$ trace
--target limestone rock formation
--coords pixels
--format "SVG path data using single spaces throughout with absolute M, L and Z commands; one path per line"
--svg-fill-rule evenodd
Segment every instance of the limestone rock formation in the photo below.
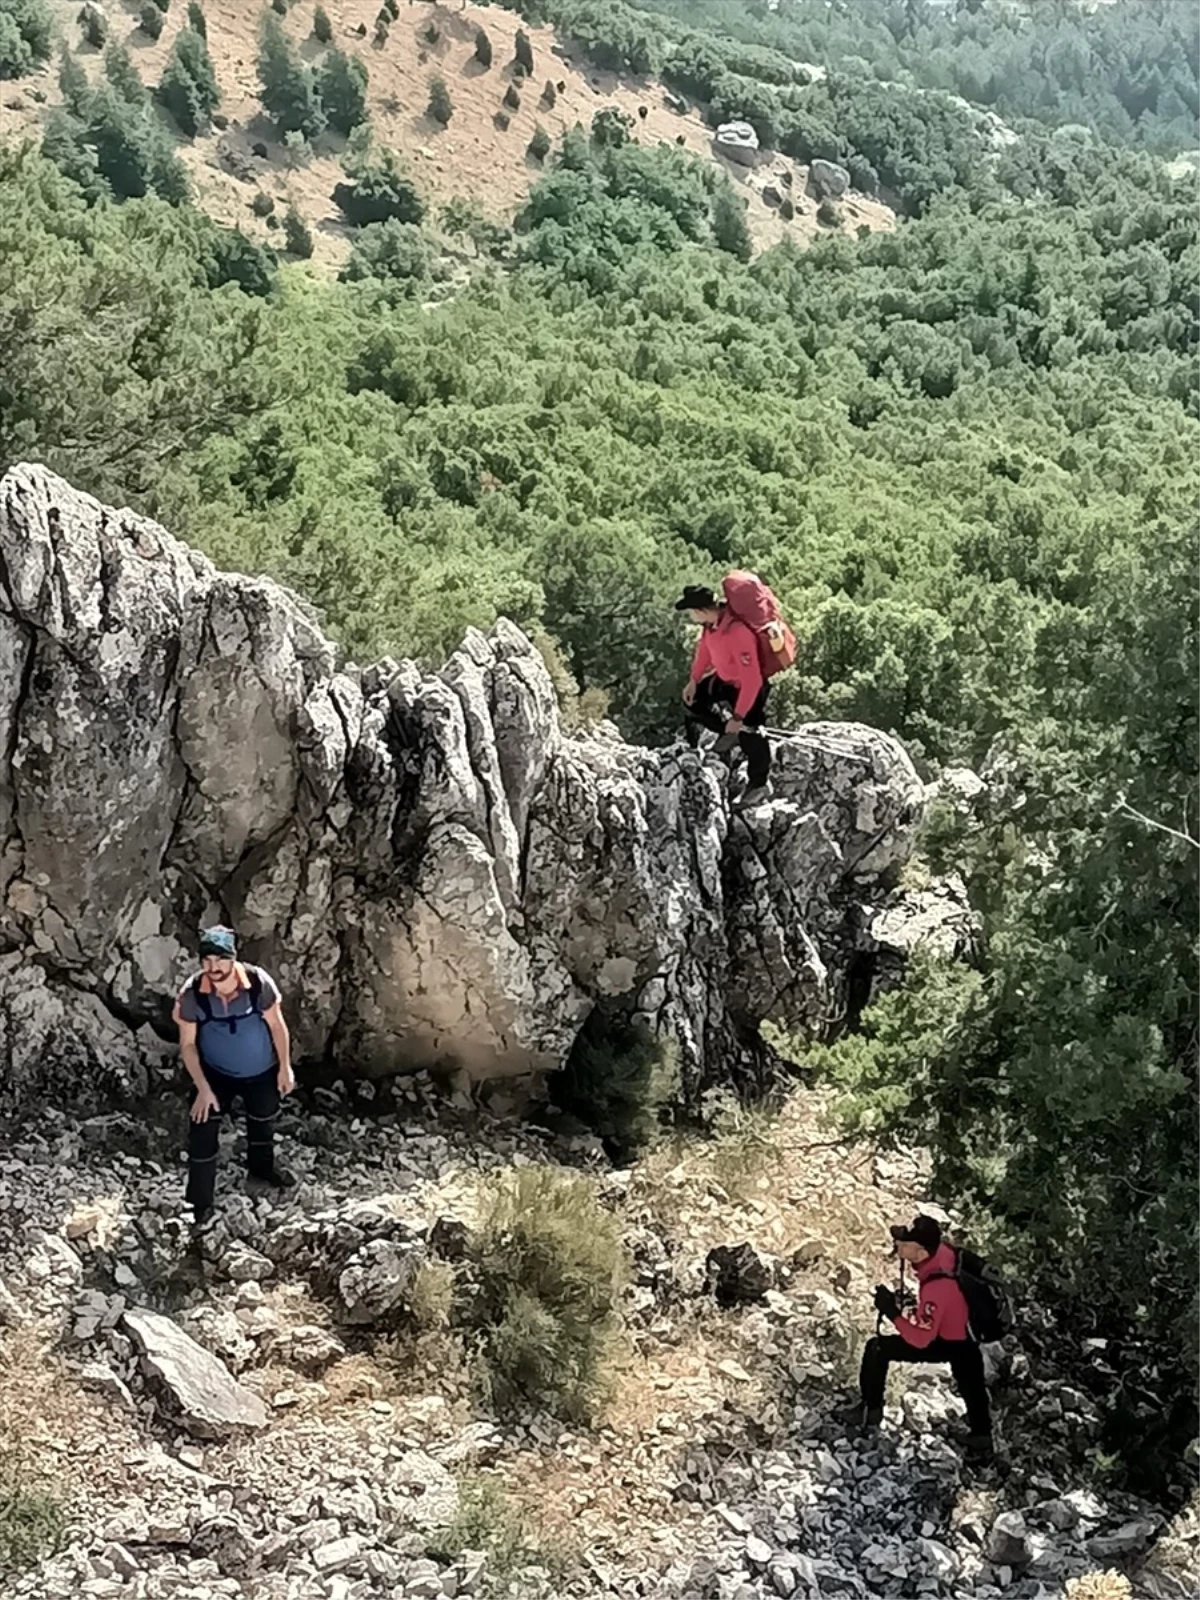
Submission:
M 270 581 L 222 573 L 146 518 L 102 506 L 38 466 L 18 466 L 0 484 L 0 1110 L 34 1090 L 78 1101 L 134 1090 L 168 1050 L 172 996 L 191 969 L 196 928 L 218 918 L 239 927 L 246 954 L 274 973 L 287 997 L 298 1053 L 370 1077 L 427 1066 L 492 1076 L 559 1066 L 595 1002 L 612 998 L 678 1036 L 687 1095 L 762 1068 L 761 1021 L 815 1032 L 840 1016 L 855 949 L 872 950 L 871 915 L 884 905 L 919 824 L 925 791 L 896 741 L 858 725 L 814 725 L 779 743 L 774 800 L 740 815 L 730 811 L 726 769 L 691 749 L 631 749 L 604 728 L 571 740 L 561 733 L 553 688 L 536 649 L 503 619 L 486 638 L 474 630 L 439 672 L 386 662 L 365 671 L 342 665 L 304 604 Z
M 751 123 L 739 120 L 719 125 L 714 135 L 714 147 L 718 153 L 737 163 L 753 167 L 758 163 L 760 155 L 760 141 Z
M 850 182 L 849 172 L 839 164 L 818 158 L 813 160 L 810 167 L 810 182 L 819 197 L 839 198 L 847 192 Z

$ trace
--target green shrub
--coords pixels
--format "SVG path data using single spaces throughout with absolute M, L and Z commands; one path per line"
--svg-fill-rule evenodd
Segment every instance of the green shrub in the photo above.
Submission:
M 284 229 L 285 246 L 288 253 L 302 259 L 311 259 L 314 246 L 311 232 L 302 218 L 295 208 L 291 206 L 285 216 L 283 225 Z
M 344 281 L 387 280 L 404 285 L 408 293 L 414 293 L 430 277 L 431 259 L 430 244 L 419 226 L 391 219 L 383 222 L 368 224 L 357 236 L 350 256 L 340 275 Z
M 17 78 L 31 71 L 39 64 L 49 59 L 51 49 L 52 19 L 44 0 L 0 0 L 0 80 Z
M 195 0 L 190 0 L 188 7 L 188 23 L 190 28 L 203 40 L 207 41 L 207 23 L 205 14 L 201 5 Z
M 506 90 L 503 100 L 504 105 L 515 111 L 520 109 L 521 103 L 521 96 L 518 89 L 514 84 L 510 84 Z
M 502 1487 L 493 1477 L 478 1475 L 460 1481 L 458 1510 L 452 1523 L 432 1535 L 427 1544 L 428 1554 L 446 1563 L 455 1560 L 464 1550 L 477 1551 L 485 1554 L 491 1583 L 508 1588 L 526 1567 L 539 1567 L 560 1583 L 578 1562 L 578 1553 L 564 1546 L 560 1538 L 549 1538 L 536 1522 L 514 1505 Z
M 408 223 L 419 223 L 424 217 L 424 205 L 413 183 L 404 173 L 394 151 L 367 151 L 346 162 L 346 169 L 350 182 L 336 184 L 332 199 L 351 223 L 362 226 L 391 219 Z
M 442 126 L 447 126 L 453 114 L 453 105 L 445 79 L 436 75 L 430 82 L 430 90 L 427 114 Z
M 677 1082 L 677 1061 L 673 1042 L 655 1036 L 643 1022 L 602 1003 L 595 1007 L 579 1032 L 563 1069 L 550 1081 L 553 1098 L 564 1109 L 582 1120 L 604 1141 L 616 1160 L 627 1160 L 651 1141 L 659 1125 L 659 1114 Z
M 531 42 L 525 30 L 518 28 L 515 37 L 514 59 L 518 66 L 522 67 L 527 74 L 532 74 L 534 63 Z
M 553 82 L 548 79 L 542 91 L 541 101 L 548 109 L 552 109 L 555 105 L 557 101 L 557 91 Z
M 543 161 L 552 147 L 552 141 L 546 130 L 539 124 L 537 126 L 527 148 L 527 154 L 539 162 Z
M 383 11 L 389 16 L 390 20 L 394 21 L 398 20 L 400 13 L 399 0 L 383 0 Z M 436 28 L 433 32 L 436 38 Z
M 119 44 L 110 42 L 105 53 L 105 76 L 107 81 L 123 100 L 132 105 L 138 106 L 146 103 L 147 92 L 127 49 Z
M 827 227 L 835 227 L 840 223 L 841 217 L 840 210 L 831 199 L 827 198 L 821 201 L 817 209 L 817 219 L 820 225 Z
M 789 198 L 785 196 L 780 205 L 779 209 L 779 213 L 782 219 L 786 221 L 791 221 L 795 215 L 795 207 L 793 201 Z
M 616 1219 L 598 1205 L 590 1184 L 580 1176 L 552 1168 L 526 1168 L 504 1172 L 490 1181 L 482 1196 L 481 1225 L 470 1246 L 477 1286 L 478 1376 L 483 1393 L 501 1415 L 530 1406 L 569 1420 L 589 1416 L 602 1388 L 604 1361 L 611 1336 L 614 1309 L 626 1268 Z
M 145 0 L 139 14 L 139 28 L 150 38 L 156 40 L 160 37 L 164 24 L 164 14 L 152 0 Z
M 273 12 L 280 16 L 286 16 L 288 11 L 288 0 L 271 0 L 271 4 Z
M 328 14 L 322 6 L 318 5 L 315 9 L 313 21 L 313 33 L 318 42 L 324 44 L 330 44 L 333 35 L 332 24 Z
M 85 4 L 78 14 L 77 20 L 85 40 L 96 49 L 102 49 L 107 42 L 108 34 L 108 23 L 104 12 L 92 4 Z
M 86 117 L 92 91 L 87 74 L 78 59 L 68 50 L 64 49 L 61 59 L 59 75 L 59 85 L 65 108 L 73 116 L 82 120 Z
M 475 57 L 485 69 L 491 67 L 493 60 L 493 49 L 490 38 L 484 29 L 480 27 L 475 34 L 474 53 Z
M 251 204 L 251 209 L 255 216 L 268 217 L 275 210 L 275 203 L 274 198 L 260 190 L 255 196 Z
M 505 111 L 501 110 L 496 113 L 493 119 L 494 124 L 500 132 L 507 131 L 511 125 L 511 118 Z
M 15 1438 L 0 1439 L 0 1573 L 14 1574 L 27 1569 L 56 1551 L 64 1540 L 65 1520 L 61 1503 L 33 1474 Z

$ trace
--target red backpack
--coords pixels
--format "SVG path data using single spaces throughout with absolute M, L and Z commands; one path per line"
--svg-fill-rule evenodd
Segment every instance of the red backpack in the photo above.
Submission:
M 730 573 L 723 579 L 722 588 L 730 612 L 754 630 L 758 643 L 761 669 L 764 678 L 769 678 L 791 667 L 796 660 L 797 648 L 795 636 L 784 620 L 779 602 L 769 586 L 753 573 L 739 570 Z

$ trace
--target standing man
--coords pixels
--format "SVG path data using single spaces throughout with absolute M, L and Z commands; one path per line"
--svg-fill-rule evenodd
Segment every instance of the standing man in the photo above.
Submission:
M 174 1011 L 183 1063 L 191 1081 L 187 1197 L 199 1226 L 213 1212 L 220 1121 L 240 1095 L 246 1118 L 248 1172 L 253 1181 L 276 1188 L 291 1186 L 293 1179 L 274 1164 L 274 1134 L 281 1098 L 294 1090 L 289 1034 L 276 984 L 263 969 L 238 962 L 235 932 L 226 927 L 213 927 L 202 932 L 199 947 L 202 970 L 181 989 Z
M 861 1426 L 876 1427 L 882 1422 L 886 1379 L 891 1362 L 947 1363 L 966 1406 L 969 1433 L 967 1455 L 977 1460 L 990 1460 L 993 1450 L 990 1412 L 981 1347 L 971 1336 L 968 1302 L 956 1277 L 958 1258 L 953 1246 L 943 1243 L 940 1224 L 929 1215 L 918 1215 L 909 1226 L 890 1229 L 899 1259 L 913 1265 L 917 1280 L 917 1303 L 909 1313 L 902 1315 L 895 1290 L 881 1285 L 875 1289 L 874 1306 L 895 1328 L 896 1336 L 871 1338 L 864 1351 L 860 1373 L 861 1405 L 846 1419 Z
M 720 735 L 715 748 L 722 753 L 738 742 L 746 755 L 748 786 L 741 798 L 741 805 L 751 805 L 768 798 L 771 754 L 767 737 L 761 732 L 770 685 L 762 674 L 758 642 L 753 629 L 736 617 L 709 587 L 688 585 L 674 609 L 688 614 L 701 628 L 689 679 L 681 697 L 691 719 Z M 716 708 L 720 704 L 732 703 L 733 715 L 727 719 Z

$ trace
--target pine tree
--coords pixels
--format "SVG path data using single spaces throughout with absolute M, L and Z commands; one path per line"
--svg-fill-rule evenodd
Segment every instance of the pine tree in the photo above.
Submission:
M 520 28 L 516 31 L 515 40 L 514 58 L 517 64 L 523 68 L 528 75 L 533 73 L 534 63 L 531 42 L 525 30 Z
M 430 94 L 427 112 L 434 120 L 444 127 L 450 122 L 453 112 L 453 104 L 445 80 L 438 75 L 430 80 Z
M 158 92 L 158 98 L 171 114 L 183 132 L 193 138 L 207 124 L 220 101 L 220 95 L 210 55 L 203 36 L 186 28 L 177 35 Z
M 108 32 L 108 23 L 105 13 L 96 5 L 89 3 L 83 6 L 78 14 L 77 20 L 85 40 L 96 49 L 102 49 L 107 42 Z
M 326 121 L 312 73 L 294 54 L 275 15 L 267 12 L 262 21 L 258 67 L 263 105 L 282 133 L 298 131 L 311 140 L 323 131 Z
M 119 43 L 109 43 L 105 56 L 105 75 L 108 82 L 124 101 L 138 107 L 146 102 L 147 92 L 127 49 Z
M 316 85 L 324 113 L 330 126 L 344 135 L 367 120 L 367 99 L 368 69 L 360 58 L 331 48 L 317 74 Z
M 477 30 L 475 37 L 474 52 L 475 57 L 485 69 L 491 67 L 493 60 L 493 48 L 490 38 L 484 29 L 480 26 Z
M 752 254 L 752 242 L 746 218 L 745 204 L 726 183 L 714 196 L 712 211 L 712 221 L 714 240 L 719 248 L 733 255 L 740 261 L 749 262 Z
M 162 10 L 151 0 L 145 0 L 139 14 L 139 28 L 150 38 L 156 40 L 160 37 L 164 24 L 164 16 Z
M 289 253 L 301 259 L 310 259 L 314 248 L 312 233 L 294 206 L 289 208 L 284 220 L 284 229 L 285 247 Z
M 65 107 L 72 116 L 83 121 L 86 117 L 92 91 L 87 74 L 82 65 L 72 52 L 64 48 L 60 62 L 59 85 Z
M 201 5 L 195 0 L 191 0 L 188 6 L 189 27 L 203 39 L 207 42 L 207 24 L 205 14 Z
M 318 4 L 315 8 L 313 22 L 313 33 L 318 42 L 324 44 L 330 44 L 333 35 L 332 24 L 328 14 L 322 6 Z

